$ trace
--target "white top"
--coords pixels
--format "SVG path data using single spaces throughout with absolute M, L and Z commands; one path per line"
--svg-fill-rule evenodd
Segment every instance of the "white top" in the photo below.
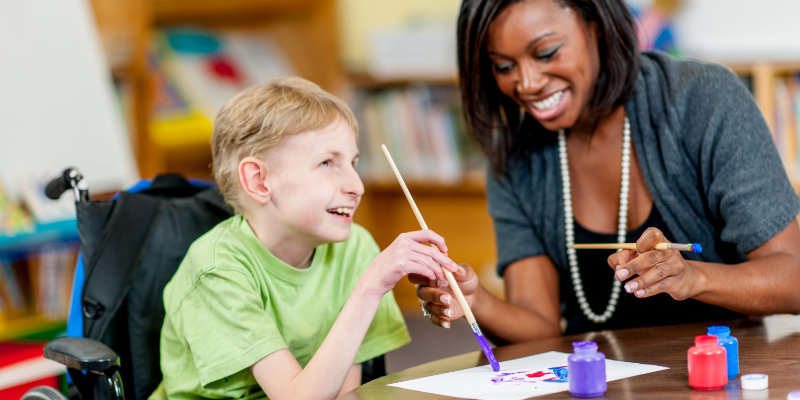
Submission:
M 741 377 L 741 388 L 744 390 L 762 390 L 768 388 L 768 375 L 764 374 L 746 374 Z

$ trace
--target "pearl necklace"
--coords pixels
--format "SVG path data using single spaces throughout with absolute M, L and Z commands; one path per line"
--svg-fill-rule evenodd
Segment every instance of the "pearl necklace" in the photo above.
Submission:
M 567 251 L 572 281 L 580 307 L 587 318 L 595 323 L 603 323 L 610 319 L 616 307 L 621 289 L 622 282 L 614 278 L 610 299 L 604 312 L 600 315 L 595 314 L 592 310 L 586 299 L 581 280 L 578 264 L 576 250 L 570 247 L 574 242 L 574 220 L 572 209 L 570 182 L 565 134 L 563 129 L 558 131 L 558 145 L 562 183 Z M 629 119 L 626 114 L 624 121 L 622 157 L 622 176 L 619 211 L 618 238 L 618 243 L 624 243 L 626 239 L 629 191 L 629 174 L 631 138 Z

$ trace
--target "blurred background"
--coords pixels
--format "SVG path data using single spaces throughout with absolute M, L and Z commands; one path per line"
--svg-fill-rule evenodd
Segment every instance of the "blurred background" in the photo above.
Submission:
M 456 75 L 455 30 L 459 0 L 1 0 L 0 5 L 0 291 L 0 341 L 53 338 L 64 330 L 77 247 L 74 208 L 69 197 L 53 203 L 41 195 L 45 179 L 66 166 L 76 166 L 84 173 L 94 194 L 106 196 L 160 172 L 178 172 L 193 178 L 211 180 L 209 140 L 216 111 L 237 91 L 274 76 L 299 75 L 345 99 L 354 110 L 361 126 L 361 175 L 367 190 L 355 220 L 369 230 L 383 248 L 399 234 L 419 227 L 378 146 L 388 144 L 430 228 L 446 237 L 452 258 L 476 267 L 486 287 L 503 297 L 503 283 L 494 270 L 495 247 L 491 221 L 485 209 L 483 161 L 476 144 L 468 137 L 460 106 Z M 789 175 L 798 188 L 800 116 L 800 1 L 790 0 L 628 0 L 640 24 L 640 48 L 722 63 L 740 76 L 764 114 Z M 411 284 L 402 280 L 394 293 L 408 320 L 414 343 L 387 356 L 389 372 L 478 348 L 464 322 L 444 332 L 423 319 Z M 0 344 L 0 372 L 4 364 Z

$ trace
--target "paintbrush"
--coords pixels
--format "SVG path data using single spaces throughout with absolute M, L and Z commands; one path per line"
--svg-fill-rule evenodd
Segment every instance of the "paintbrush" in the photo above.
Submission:
M 612 250 L 620 249 L 637 250 L 636 243 L 602 243 L 600 244 L 575 244 L 567 247 L 577 249 L 614 249 Z M 690 251 L 701 254 L 702 250 L 701 244 L 697 243 L 684 244 L 678 243 L 658 243 L 650 250 L 667 250 Z
M 493 371 L 498 372 L 500 369 L 499 364 L 495 357 L 491 348 L 482 333 L 476 320 L 454 277 L 450 271 L 443 267 L 441 268 L 453 292 L 454 296 L 458 302 L 480 346 L 490 363 Z M 383 151 L 397 179 L 422 229 L 427 230 L 428 228 L 394 162 L 386 146 L 382 145 Z M 439 250 L 433 243 L 431 246 Z

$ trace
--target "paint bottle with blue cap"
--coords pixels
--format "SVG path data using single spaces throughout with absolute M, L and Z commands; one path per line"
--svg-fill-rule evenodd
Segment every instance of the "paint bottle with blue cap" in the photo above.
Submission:
M 573 342 L 574 353 L 568 357 L 568 370 L 569 392 L 575 397 L 584 398 L 601 396 L 606 392 L 607 387 L 605 361 L 606 359 L 603 353 L 597 351 L 598 347 L 596 342 L 583 341 L 581 342 Z
M 726 349 L 727 355 L 726 362 L 727 360 L 727 377 L 729 380 L 735 378 L 739 373 L 739 364 L 738 339 L 730 335 L 730 328 L 726 326 L 712 326 L 707 329 L 707 334 L 719 337 L 718 338 L 718 344 Z

